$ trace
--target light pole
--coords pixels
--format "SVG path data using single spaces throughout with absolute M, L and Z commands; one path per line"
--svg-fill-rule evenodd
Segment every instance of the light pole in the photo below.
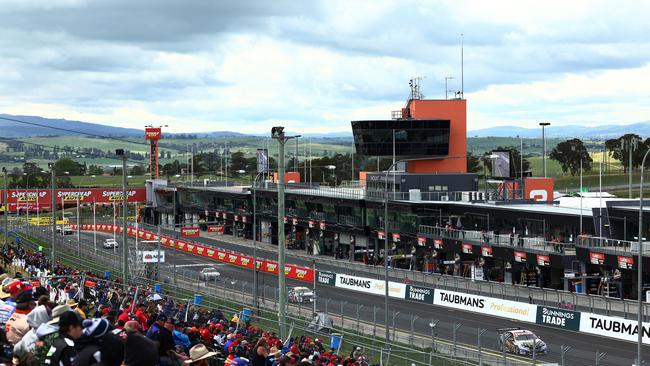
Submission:
M 127 155 L 123 149 L 116 149 L 116 155 L 121 158 L 122 162 L 122 199 L 123 233 L 122 258 L 123 284 L 125 288 L 128 288 L 128 254 L 127 231 L 127 205 L 128 199 L 126 189 L 127 191 L 127 182 L 126 165 Z M 113 229 L 115 230 L 115 226 Z
M 286 293 L 284 267 L 285 265 L 285 239 L 284 226 L 285 204 L 284 197 L 285 143 L 290 139 L 300 137 L 300 135 L 294 136 L 285 136 L 284 127 L 272 127 L 272 138 L 277 140 L 279 144 L 278 175 L 278 212 L 277 216 L 278 222 L 278 263 L 279 309 L 279 334 L 281 339 L 285 339 L 286 307 Z
M 550 122 L 540 122 L 539 125 L 542 126 L 542 130 L 543 148 L 543 168 L 544 178 L 548 177 L 547 176 L 546 165 L 546 148 L 545 131 L 545 127 L 550 125 Z
M 643 311 L 642 292 L 643 288 L 642 283 L 643 278 L 642 274 L 643 260 L 643 194 L 644 168 L 646 160 L 650 152 L 650 148 L 644 155 L 641 165 L 640 174 L 640 186 L 639 201 L 640 199 L 639 214 L 638 251 L 637 288 L 638 296 L 638 320 L 637 361 L 636 365 L 643 365 L 642 361 L 643 329 Z
M 258 172 L 253 182 L 252 188 L 253 196 L 253 255 L 254 259 L 253 276 L 253 308 L 256 312 L 258 308 L 257 296 L 258 288 L 258 283 L 257 252 L 257 232 L 256 209 L 256 189 L 257 179 L 266 172 L 263 170 Z
M 9 207 L 8 198 L 7 175 L 7 169 L 4 167 L 2 167 L 2 171 L 4 178 L 4 194 L 3 198 L 4 210 L 3 214 L 4 218 L 4 234 L 5 248 L 9 247 L 8 246 L 8 213 Z
M 56 204 L 55 189 L 56 184 L 55 179 L 55 167 L 53 163 L 49 163 L 49 167 L 51 170 L 51 230 L 52 228 L 51 237 L 51 265 L 54 270 L 54 268 L 56 263 L 55 250 L 56 222 L 56 212 L 57 208 Z

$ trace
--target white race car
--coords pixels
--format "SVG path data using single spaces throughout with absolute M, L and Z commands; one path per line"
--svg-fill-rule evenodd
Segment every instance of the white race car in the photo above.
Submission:
M 524 330 L 517 328 L 506 328 L 504 329 L 499 329 L 499 350 L 515 354 L 524 355 L 533 355 L 533 347 L 535 347 L 535 355 L 548 354 L 548 349 L 546 344 L 532 332 L 528 330 Z
M 299 303 L 310 302 L 314 302 L 314 294 L 312 290 L 306 287 L 293 287 L 288 290 L 288 298 L 290 302 Z
M 118 243 L 115 239 L 109 238 L 105 240 L 105 241 L 103 244 L 103 248 L 108 249 L 119 248 L 119 244 Z

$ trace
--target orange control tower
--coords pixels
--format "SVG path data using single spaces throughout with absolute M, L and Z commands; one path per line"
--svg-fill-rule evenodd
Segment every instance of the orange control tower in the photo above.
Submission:
M 398 111 L 393 111 L 391 120 L 374 120 L 352 121 L 352 127 L 357 153 L 367 156 L 390 157 L 408 162 L 401 168 L 405 173 L 426 174 L 466 174 L 466 153 L 467 149 L 466 130 L 466 100 L 461 98 L 438 100 L 430 100 L 422 99 L 418 86 L 412 86 L 412 93 L 404 108 Z M 456 96 L 463 96 L 460 92 Z

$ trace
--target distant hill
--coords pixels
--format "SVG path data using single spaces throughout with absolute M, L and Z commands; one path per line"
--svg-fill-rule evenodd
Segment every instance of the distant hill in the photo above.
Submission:
M 545 132 L 547 137 L 556 138 L 571 138 L 575 137 L 579 138 L 602 139 L 606 139 L 618 137 L 626 133 L 635 133 L 643 137 L 650 137 L 650 121 L 625 125 L 582 126 L 578 125 L 548 126 Z M 521 136 L 525 138 L 541 138 L 541 127 L 530 128 L 526 128 L 514 126 L 499 126 L 489 128 L 467 131 L 468 137 L 510 137 Z
M 77 133 L 59 130 L 61 128 L 68 130 L 100 135 L 107 136 L 114 136 L 143 137 L 143 130 L 128 128 L 114 127 L 107 125 L 61 119 L 52 119 L 34 116 L 27 116 L 0 114 L 0 117 L 8 118 L 36 124 L 41 126 L 32 125 L 0 119 L 0 129 L 2 132 L 2 137 L 9 138 L 29 137 L 58 135 L 59 136 L 78 136 L 81 134 Z
M 56 135 L 61 136 L 80 136 L 76 133 L 58 130 L 59 128 L 86 133 L 108 136 L 135 137 L 143 138 L 143 129 L 115 127 L 109 125 L 62 119 L 53 119 L 35 116 L 23 116 L 0 114 L 0 117 L 9 118 L 45 126 L 43 127 L 8 121 L 0 119 L 0 129 L 2 137 L 9 138 L 48 136 Z M 546 128 L 546 137 L 565 139 L 574 137 L 592 139 L 605 139 L 618 137 L 625 133 L 635 133 L 645 137 L 650 137 L 650 121 L 632 124 L 622 125 L 584 126 L 576 125 L 550 126 Z M 529 128 L 510 126 L 498 126 L 489 128 L 473 130 L 467 132 L 468 137 L 512 137 L 521 136 L 525 138 L 541 138 L 541 128 L 537 127 Z M 184 134 L 169 134 L 170 137 L 189 134 L 199 137 L 226 138 L 251 137 L 255 136 L 262 137 L 267 136 L 267 133 L 259 133 L 247 134 L 231 131 L 194 132 L 189 131 Z M 322 139 L 352 139 L 352 133 L 343 131 L 324 133 L 302 133 L 303 138 Z M 295 135 L 299 133 L 287 132 L 288 135 Z

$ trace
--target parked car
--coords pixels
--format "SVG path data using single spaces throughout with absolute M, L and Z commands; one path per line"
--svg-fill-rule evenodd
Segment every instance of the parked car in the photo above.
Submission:
M 220 278 L 220 272 L 218 271 L 214 268 L 203 268 L 200 272 L 200 279 L 206 281 L 211 281 L 216 280 Z
M 515 354 L 524 355 L 533 355 L 533 346 L 536 354 L 539 355 L 548 353 L 547 345 L 531 331 L 518 328 L 506 328 L 498 330 L 499 334 L 499 350 Z
M 118 242 L 114 239 L 113 238 L 109 238 L 105 240 L 103 244 L 103 248 L 108 249 L 118 248 L 119 246 Z
M 314 298 L 314 294 L 312 290 L 306 287 L 294 287 L 288 290 L 288 298 L 290 302 L 300 303 L 309 302 L 313 302 Z

